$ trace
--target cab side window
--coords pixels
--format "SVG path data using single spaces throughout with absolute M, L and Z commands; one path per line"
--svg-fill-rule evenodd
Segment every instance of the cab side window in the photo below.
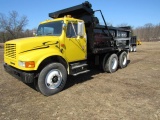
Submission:
M 69 38 L 73 38 L 77 37 L 77 24 L 75 23 L 70 22 L 72 23 L 68 23 L 67 30 L 67 34 L 65 35 Z

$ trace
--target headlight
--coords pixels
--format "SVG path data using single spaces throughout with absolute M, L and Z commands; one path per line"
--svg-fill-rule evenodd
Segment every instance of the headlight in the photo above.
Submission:
M 29 68 L 34 68 L 35 66 L 35 62 L 33 61 L 18 61 L 18 65 L 22 67 Z
M 25 62 L 21 61 L 18 61 L 18 65 L 21 67 L 25 67 Z

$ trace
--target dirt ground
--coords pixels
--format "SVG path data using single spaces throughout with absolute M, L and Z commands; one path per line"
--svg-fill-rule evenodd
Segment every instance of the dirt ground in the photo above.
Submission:
M 2 43 L 0 43 L 0 49 L 4 47 L 4 44 Z
M 160 42 L 151 42 L 149 43 L 142 43 L 142 45 L 138 46 L 137 52 L 133 53 L 130 53 L 130 62 L 128 66 L 124 69 L 120 69 L 116 72 L 112 74 L 103 73 L 98 69 L 93 69 L 90 73 L 77 76 L 78 77 L 69 77 L 65 90 L 55 95 L 49 97 L 45 97 L 34 89 L 31 85 L 27 85 L 6 73 L 2 67 L 3 63 L 3 49 L 0 49 L 0 120 L 54 120 L 73 120 L 78 120 L 82 119 L 87 120 L 98 120 L 102 119 L 107 120 L 160 120 Z

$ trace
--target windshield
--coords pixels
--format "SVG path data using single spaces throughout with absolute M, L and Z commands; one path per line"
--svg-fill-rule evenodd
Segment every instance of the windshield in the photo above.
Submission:
M 39 26 L 37 32 L 37 36 L 47 36 L 45 35 L 50 36 L 60 36 L 62 32 L 62 27 L 63 21 L 54 21 L 56 22 L 52 22 L 41 24 Z

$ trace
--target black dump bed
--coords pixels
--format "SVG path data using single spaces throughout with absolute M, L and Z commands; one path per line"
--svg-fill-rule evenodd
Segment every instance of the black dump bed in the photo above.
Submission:
M 89 2 L 85 2 L 79 5 L 68 8 L 61 10 L 51 13 L 49 13 L 49 17 L 53 18 L 57 18 L 64 17 L 66 15 L 70 15 L 75 18 L 84 20 L 85 24 L 86 25 L 90 26 L 93 22 L 93 18 L 94 12 L 92 8 L 92 6 Z
M 87 44 L 88 52 L 92 54 L 101 53 L 103 53 L 120 49 L 129 49 L 130 31 L 129 29 L 117 27 L 110 27 L 106 25 L 100 25 L 99 22 L 98 18 L 94 16 L 95 11 L 93 11 L 92 6 L 89 2 L 85 2 L 79 5 L 68 8 L 51 13 L 49 13 L 49 17 L 54 18 L 58 18 L 63 17 L 66 15 L 70 15 L 75 18 L 84 20 L 87 34 Z

